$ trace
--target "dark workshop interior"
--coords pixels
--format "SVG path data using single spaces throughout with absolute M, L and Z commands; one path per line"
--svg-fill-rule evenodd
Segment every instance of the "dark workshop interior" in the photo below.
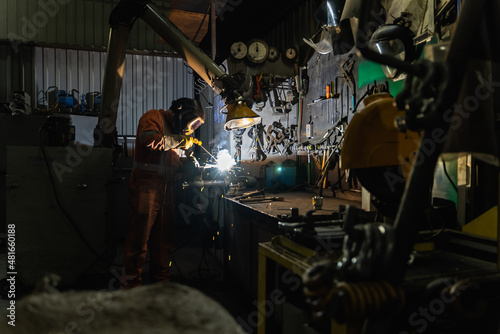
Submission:
M 0 2 L 0 280 L 0 333 L 11 334 L 103 333 L 244 334 L 500 334 L 500 252 L 499 206 L 500 94 L 500 1 L 472 0 L 114 0 L 7 0 Z

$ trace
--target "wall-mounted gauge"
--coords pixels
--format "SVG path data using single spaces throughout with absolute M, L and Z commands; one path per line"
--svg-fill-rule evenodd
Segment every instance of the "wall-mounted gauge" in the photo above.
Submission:
M 230 52 L 232 57 L 238 60 L 240 60 L 246 57 L 247 55 L 248 50 L 246 44 L 242 42 L 236 42 L 231 45 Z
M 280 52 L 278 48 L 274 46 L 270 46 L 269 49 L 268 61 L 272 62 L 276 62 L 278 60 L 280 56 Z
M 254 39 L 249 42 L 247 46 L 248 49 L 247 58 L 249 61 L 255 64 L 259 64 L 263 63 L 267 60 L 269 52 L 269 48 L 266 42 L 262 40 L 258 39 Z
M 294 62 L 297 60 L 298 56 L 298 50 L 296 47 L 292 46 L 286 48 L 284 54 L 284 60 L 286 60 L 288 62 Z

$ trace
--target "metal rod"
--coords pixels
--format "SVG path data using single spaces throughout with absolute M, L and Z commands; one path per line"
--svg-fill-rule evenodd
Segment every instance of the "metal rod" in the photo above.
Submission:
M 101 133 L 102 138 L 96 140 L 95 145 L 107 144 L 108 139 L 103 137 L 113 136 L 115 129 L 118 108 L 123 78 L 123 72 L 125 61 L 127 43 L 131 27 L 121 24 L 110 28 L 108 47 L 102 90 L 102 105 L 98 120 L 98 127 Z
M 201 145 L 198 145 L 208 154 L 217 162 L 219 161 L 205 148 Z

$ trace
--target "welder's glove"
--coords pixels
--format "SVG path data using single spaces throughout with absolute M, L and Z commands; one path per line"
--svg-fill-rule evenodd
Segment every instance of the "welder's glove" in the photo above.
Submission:
M 181 135 L 182 140 L 178 147 L 179 148 L 186 150 L 190 148 L 194 145 L 195 141 L 195 138 L 190 136 L 185 135 Z

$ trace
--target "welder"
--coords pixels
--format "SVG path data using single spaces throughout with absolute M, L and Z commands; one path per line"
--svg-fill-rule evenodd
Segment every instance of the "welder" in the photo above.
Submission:
M 143 281 L 142 273 L 148 250 L 150 255 L 149 277 L 151 282 L 169 282 L 169 255 L 173 241 L 173 227 L 175 216 L 175 210 L 173 192 L 174 188 L 174 177 L 180 170 L 179 150 L 188 150 L 196 143 L 201 145 L 200 141 L 190 135 L 204 122 L 205 115 L 203 109 L 198 101 L 190 98 L 181 98 L 173 101 L 169 110 L 149 110 L 141 117 L 138 125 L 134 157 L 134 164 L 129 186 L 130 223 L 126 237 L 124 251 L 124 275 L 121 284 L 122 289 L 129 289 L 141 286 Z

